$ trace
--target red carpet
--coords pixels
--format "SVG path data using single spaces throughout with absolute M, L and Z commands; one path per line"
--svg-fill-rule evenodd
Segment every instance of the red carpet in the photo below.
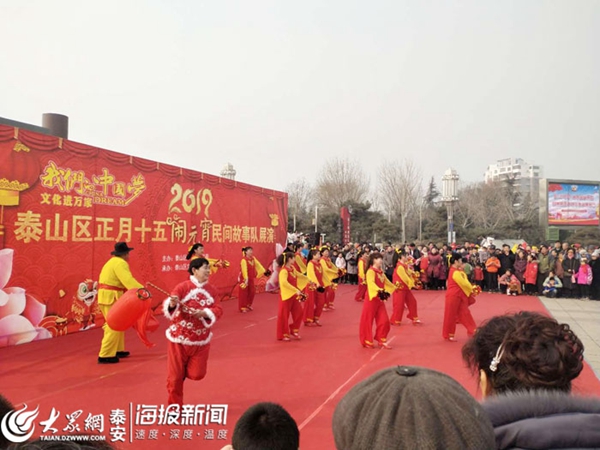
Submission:
M 65 415 L 83 409 L 78 421 L 81 433 L 86 433 L 83 424 L 89 413 L 105 415 L 104 434 L 108 436 L 111 425 L 107 417 L 112 409 L 126 410 L 126 442 L 118 448 L 160 449 L 165 448 L 195 448 L 218 449 L 229 442 L 236 420 L 247 407 L 259 401 L 273 401 L 282 404 L 293 416 L 301 429 L 301 448 L 305 450 L 334 448 L 330 419 L 336 404 L 353 385 L 380 369 L 394 365 L 421 365 L 444 372 L 455 378 L 477 397 L 477 381 L 465 368 L 460 356 L 461 345 L 466 341 L 465 330 L 459 324 L 457 331 L 458 343 L 449 343 L 441 339 L 444 292 L 416 291 L 422 327 L 413 326 L 407 321 L 400 327 L 391 327 L 390 340 L 393 350 L 368 350 L 361 347 L 358 338 L 358 323 L 362 305 L 352 300 L 356 286 L 339 286 L 335 311 L 322 314 L 323 328 L 302 328 L 302 341 L 286 343 L 275 341 L 275 323 L 278 295 L 260 294 L 255 303 L 255 312 L 238 314 L 235 301 L 224 302 L 224 317 L 215 329 L 207 377 L 201 382 L 185 381 L 185 403 L 206 405 L 227 404 L 229 408 L 226 426 L 132 426 L 129 420 L 134 419 L 137 405 L 159 405 L 165 403 L 166 345 L 163 319 L 161 328 L 150 337 L 158 345 L 148 351 L 132 331 L 127 334 L 128 348 L 133 355 L 115 365 L 97 365 L 96 358 L 101 338 L 101 329 L 0 350 L 2 365 L 1 392 L 15 404 L 25 403 L 31 408 L 39 404 L 41 413 L 36 422 L 47 419 L 53 406 L 62 414 L 54 426 L 62 433 L 67 424 Z M 510 297 L 483 293 L 471 309 L 477 323 L 495 315 L 522 310 L 546 312 L 540 301 L 534 297 Z M 600 395 L 600 383 L 587 366 L 573 387 L 575 393 Z M 205 440 L 206 429 L 214 431 L 214 440 Z M 217 439 L 219 430 L 227 430 L 226 439 Z M 149 439 L 150 430 L 158 430 L 157 439 Z M 136 430 L 145 430 L 144 438 L 136 436 Z M 193 430 L 192 436 L 184 435 L 185 430 Z M 170 435 L 180 429 L 178 439 Z M 36 435 L 42 428 L 37 425 Z

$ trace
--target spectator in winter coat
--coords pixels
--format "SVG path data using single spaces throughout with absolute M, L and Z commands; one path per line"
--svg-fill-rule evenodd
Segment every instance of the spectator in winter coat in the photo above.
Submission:
M 523 249 L 519 249 L 515 258 L 514 263 L 514 274 L 523 285 L 525 281 L 524 279 L 527 266 L 528 260 Z
M 585 299 L 589 299 L 590 285 L 592 284 L 593 276 L 591 267 L 586 263 L 588 262 L 587 258 L 582 257 L 580 262 L 580 266 L 575 276 L 575 280 L 580 290 L 581 297 Z
M 590 287 L 590 300 L 600 300 L 600 250 L 593 251 L 590 263 L 590 267 L 592 268 L 592 283 Z
M 521 283 L 511 270 L 507 269 L 505 273 L 498 278 L 499 287 L 501 292 L 505 292 L 509 295 L 520 295 L 522 292 L 521 287 Z
M 545 244 L 540 247 L 540 252 L 538 255 L 538 265 L 537 288 L 537 293 L 542 293 L 543 289 L 543 283 L 548 274 L 552 268 L 548 248 Z
M 501 265 L 499 260 L 495 254 L 492 252 L 485 262 L 486 272 L 486 283 L 487 289 L 491 292 L 497 291 L 498 287 L 498 272 Z
M 600 398 L 582 398 L 570 395 L 572 382 L 583 371 L 583 344 L 567 324 L 560 324 L 554 319 L 534 312 L 521 312 L 517 314 L 494 317 L 480 327 L 475 335 L 463 346 L 463 357 L 473 372 L 479 375 L 481 390 L 485 398 L 483 404 L 495 429 L 497 449 L 533 448 L 540 449 L 575 448 L 579 449 L 600 448 L 600 434 L 598 427 L 600 419 Z
M 527 265 L 524 276 L 525 290 L 528 295 L 533 295 L 537 290 L 537 282 L 539 266 L 536 257 L 531 253 L 527 258 Z
M 543 285 L 543 293 L 546 297 L 553 298 L 559 297 L 563 286 L 561 281 L 559 277 L 557 277 L 553 271 L 550 271 L 548 277 L 544 280 Z
M 565 297 L 570 298 L 575 298 L 579 297 L 579 290 L 575 280 L 573 276 L 577 273 L 579 269 L 580 263 L 576 258 L 574 249 L 570 248 L 567 252 L 566 256 L 562 262 L 562 266 L 564 273 L 562 280 L 564 288 L 563 292 Z
M 500 277 L 510 268 L 511 272 L 514 267 L 515 255 L 511 250 L 509 245 L 503 244 L 502 251 L 498 257 L 499 261 L 500 261 L 501 265 L 499 272 L 498 272 Z

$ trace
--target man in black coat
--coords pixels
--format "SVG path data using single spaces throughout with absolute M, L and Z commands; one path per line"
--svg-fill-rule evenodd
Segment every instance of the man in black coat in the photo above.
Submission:
M 504 244 L 502 247 L 502 253 L 498 256 L 501 266 L 497 275 L 501 276 L 509 269 L 512 271 L 514 267 L 515 255 L 511 250 L 509 244 Z

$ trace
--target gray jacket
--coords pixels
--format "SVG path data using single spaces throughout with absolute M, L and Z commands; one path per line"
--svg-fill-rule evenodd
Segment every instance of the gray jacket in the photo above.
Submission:
M 578 397 L 560 392 L 538 391 L 536 392 L 519 392 L 500 395 L 485 401 L 482 405 L 487 412 L 493 425 L 498 449 L 581 449 L 600 448 L 600 397 Z

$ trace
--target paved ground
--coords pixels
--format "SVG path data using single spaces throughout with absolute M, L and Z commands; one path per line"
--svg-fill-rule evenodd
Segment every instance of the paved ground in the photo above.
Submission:
M 596 376 L 600 379 L 600 301 L 579 300 L 567 299 L 550 299 L 543 297 L 539 297 L 550 313 L 554 316 L 556 320 L 562 323 L 568 323 L 583 343 L 585 348 L 584 355 L 585 359 L 595 372 Z

